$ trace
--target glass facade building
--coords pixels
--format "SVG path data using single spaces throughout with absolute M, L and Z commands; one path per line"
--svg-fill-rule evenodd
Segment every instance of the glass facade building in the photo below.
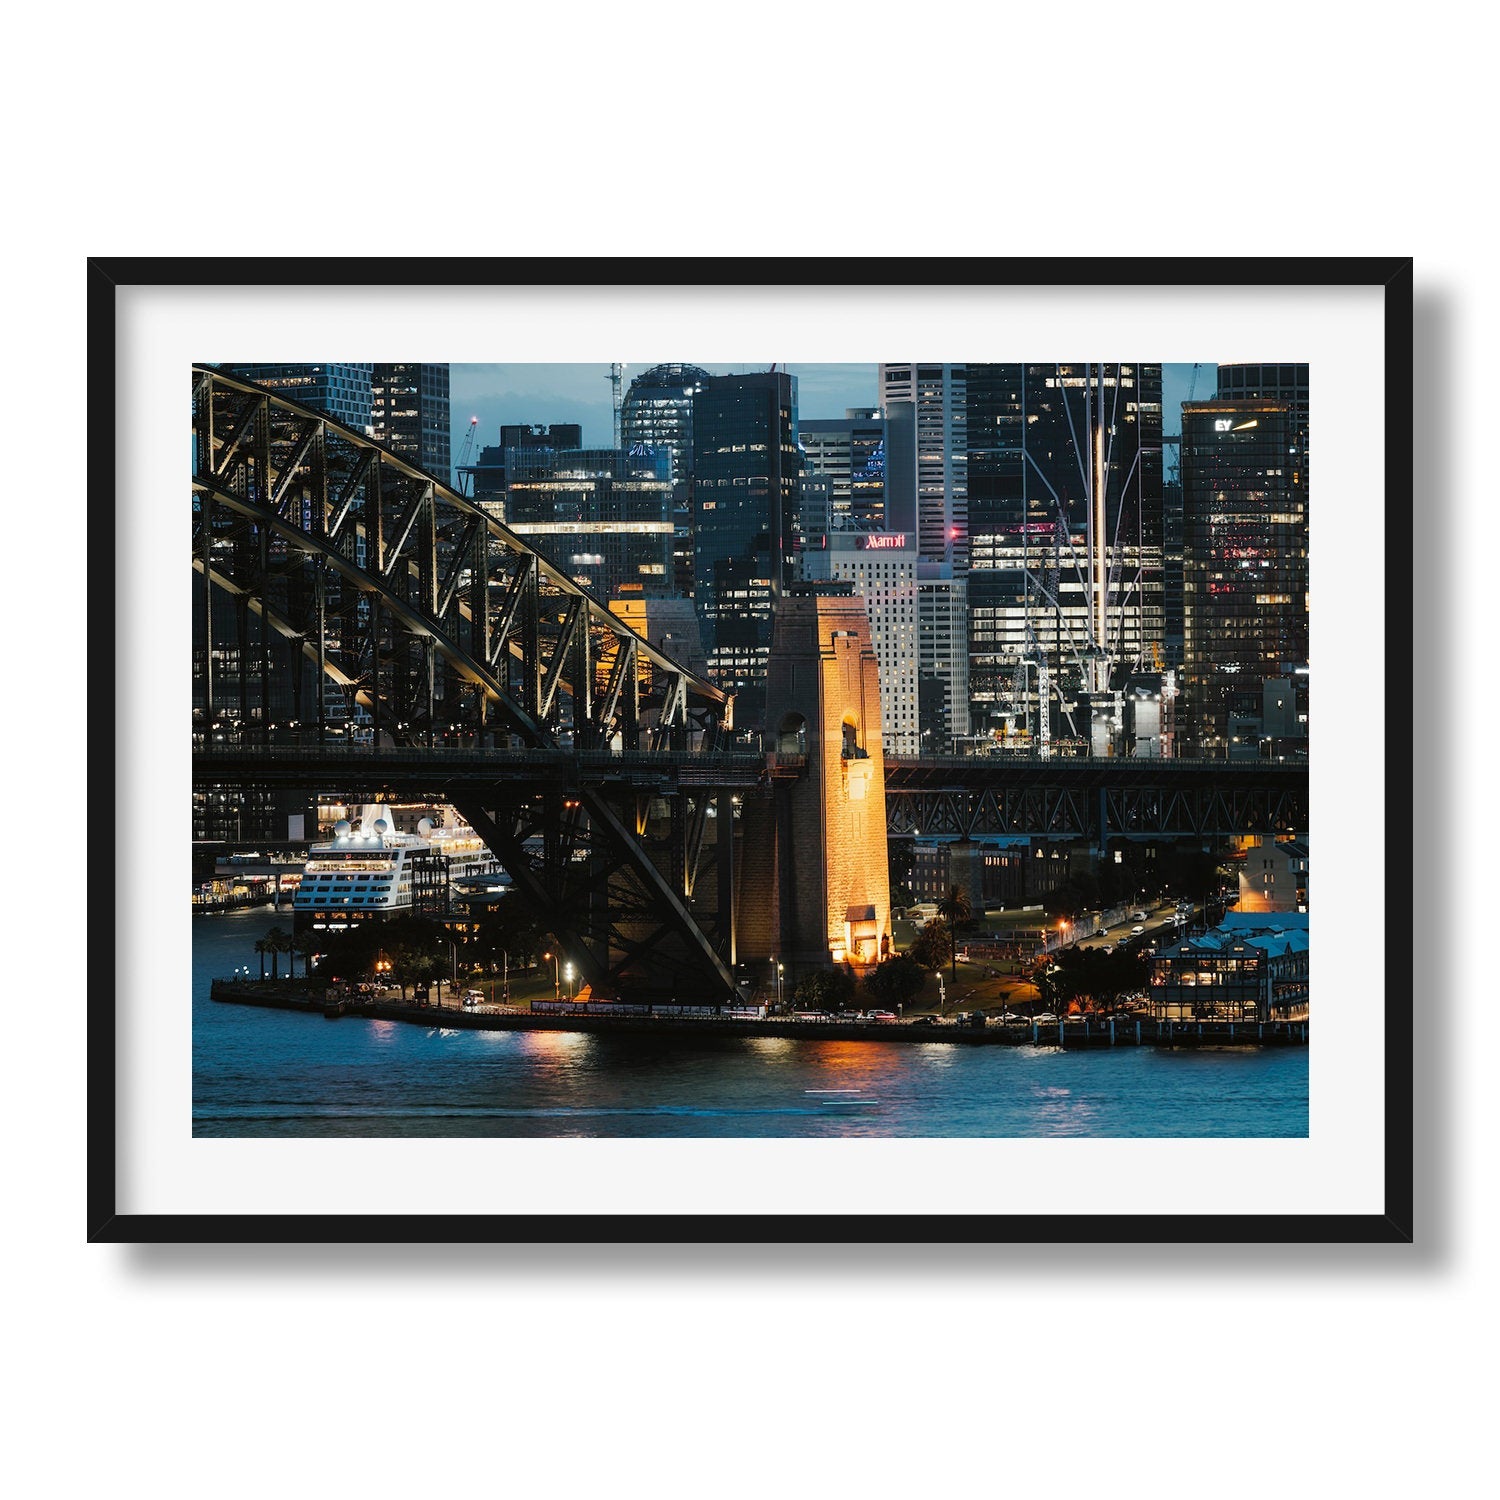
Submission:
M 373 364 L 345 363 L 302 364 L 250 363 L 226 363 L 219 366 L 228 373 L 249 380 L 317 410 L 362 433 L 370 432 Z
M 1212 757 L 1258 753 L 1268 683 L 1284 680 L 1308 661 L 1309 561 L 1305 416 L 1290 406 L 1260 398 L 1187 404 L 1183 409 L 1182 455 L 1184 555 L 1184 700 L 1182 714 L 1188 752 Z
M 710 375 L 696 366 L 674 363 L 655 365 L 633 378 L 623 398 L 621 414 L 621 444 L 627 449 L 665 449 L 670 456 L 673 497 L 674 542 L 673 547 L 674 587 L 687 598 L 694 594 L 692 528 L 693 402 Z
M 878 409 L 848 409 L 843 419 L 804 420 L 798 428 L 804 471 L 828 476 L 831 486 L 829 531 L 879 532 L 888 529 L 887 483 L 888 451 L 886 423 Z
M 1161 365 L 1032 363 L 966 365 L 969 548 L 970 689 L 972 733 L 998 736 L 1039 734 L 1038 661 L 1047 664 L 1049 731 L 1052 739 L 1089 737 L 1080 700 L 1089 689 L 1089 661 L 1101 663 L 1111 688 L 1120 689 L 1130 672 L 1157 664 L 1164 634 L 1162 558 Z M 1103 466 L 1102 568 L 1089 544 L 1101 521 L 1089 478 L 1096 463 Z
M 669 458 L 663 450 L 557 449 L 535 446 L 505 449 L 504 523 L 568 576 L 606 603 L 623 589 L 660 595 L 671 593 L 672 499 Z
M 372 365 L 370 421 L 372 436 L 389 450 L 450 486 L 453 481 L 451 461 L 450 398 L 449 366 L 445 364 L 379 363 Z
M 785 372 L 757 373 L 706 378 L 693 403 L 693 455 L 694 591 L 713 680 L 738 696 L 736 723 L 743 727 L 757 726 L 763 713 L 773 602 L 792 579 L 797 546 L 800 481 L 796 379 Z

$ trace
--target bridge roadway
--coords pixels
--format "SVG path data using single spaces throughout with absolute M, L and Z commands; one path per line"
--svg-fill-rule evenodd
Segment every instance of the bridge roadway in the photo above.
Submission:
M 996 756 L 886 760 L 887 827 L 890 834 L 943 841 L 1005 837 L 1106 838 L 1205 838 L 1247 833 L 1304 834 L 1308 826 L 1308 779 L 1306 763 L 1061 759 L 1025 762 Z M 194 750 L 194 785 L 233 785 L 271 789 L 336 789 L 344 796 L 450 800 L 493 787 L 498 782 L 547 789 L 587 786 L 667 796 L 680 792 L 747 792 L 800 770 L 800 758 L 742 750 L 703 753 L 530 748 L 229 745 Z

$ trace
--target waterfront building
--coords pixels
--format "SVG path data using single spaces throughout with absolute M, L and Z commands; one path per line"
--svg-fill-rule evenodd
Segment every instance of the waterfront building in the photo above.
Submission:
M 445 485 L 452 485 L 451 444 L 450 377 L 448 364 L 376 363 L 371 367 L 370 435 L 393 453 L 436 477 Z
M 1305 424 L 1299 412 L 1282 402 L 1249 398 L 1186 404 L 1183 409 L 1184 599 L 1184 731 L 1193 754 L 1226 757 L 1266 754 L 1266 684 L 1305 675 L 1308 658 L 1308 522 Z M 1272 727 L 1286 729 L 1288 694 L 1274 704 Z M 1305 686 L 1301 708 L 1290 694 L 1292 722 L 1305 728 Z
M 758 726 L 763 718 L 766 670 L 771 643 L 773 605 L 793 577 L 797 546 L 800 466 L 797 444 L 797 384 L 794 376 L 775 371 L 707 378 L 693 398 L 694 597 L 703 626 L 711 678 L 737 696 L 736 725 L 746 729 Z
M 1310 951 L 1307 916 L 1299 913 L 1230 913 L 1219 927 L 1164 949 L 1150 959 L 1148 997 L 1151 1015 L 1158 1020 L 1185 1021 L 1198 1020 L 1261 1021 L 1308 1019 Z
M 920 753 L 917 638 L 918 632 L 917 559 L 914 535 L 899 532 L 834 530 L 821 548 L 808 547 L 801 555 L 806 580 L 845 580 L 865 602 L 873 648 L 877 657 L 881 698 L 883 744 L 888 755 L 912 757 Z
M 1123 693 L 1130 675 L 1163 667 L 1161 365 L 1034 363 L 965 366 L 969 579 L 971 734 L 999 738 L 1021 735 L 1098 754 L 1136 753 L 1136 739 L 1129 735 Z M 1091 476 L 1101 469 L 1104 485 L 1096 487 Z
M 1239 913 L 1258 914 L 1285 912 L 1306 912 L 1308 908 L 1309 847 L 1305 840 L 1258 840 L 1245 850 L 1238 874 L 1239 897 L 1237 909 Z
M 622 445 L 628 450 L 638 447 L 665 449 L 670 456 L 670 476 L 673 487 L 673 588 L 678 594 L 693 597 L 692 523 L 693 401 L 710 375 L 696 366 L 677 363 L 655 365 L 633 378 L 623 398 L 620 419 Z
M 506 526 L 599 599 L 606 602 L 623 586 L 640 586 L 659 595 L 671 592 L 673 522 L 671 518 L 672 489 L 668 456 L 664 450 L 561 449 L 537 444 L 504 449 L 505 485 L 501 518 Z
M 219 366 L 227 373 L 256 383 L 290 399 L 319 410 L 335 420 L 362 433 L 371 434 L 372 410 L 372 379 L 375 366 L 370 363 L 226 363 Z

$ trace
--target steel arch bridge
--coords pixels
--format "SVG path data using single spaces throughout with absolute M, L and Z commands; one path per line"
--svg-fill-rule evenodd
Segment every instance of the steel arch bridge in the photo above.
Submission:
M 571 750 L 592 769 L 569 780 L 514 768 L 454 799 L 589 981 L 601 990 L 718 994 L 733 990 L 728 878 L 721 867 L 719 910 L 691 909 L 713 787 L 673 787 L 665 810 L 636 777 L 611 777 L 610 759 L 718 753 L 732 724 L 732 699 L 655 648 L 473 501 L 325 414 L 208 366 L 193 367 L 193 567 L 201 585 L 195 600 L 195 783 L 234 784 L 230 751 L 306 746 L 306 787 L 325 787 L 328 767 L 316 752 L 363 736 L 373 745 Z M 720 841 L 720 863 L 732 857 L 732 839 Z
M 1087 841 L 1100 848 L 1111 838 L 1207 841 L 1241 833 L 1283 838 L 1308 831 L 1310 810 L 1306 763 L 1169 760 L 1089 760 L 1013 761 L 974 757 L 886 761 L 887 830 L 893 835 L 957 841 L 1024 836 Z

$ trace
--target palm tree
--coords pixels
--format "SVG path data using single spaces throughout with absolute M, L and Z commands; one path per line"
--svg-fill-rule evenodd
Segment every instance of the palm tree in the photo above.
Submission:
M 272 981 L 278 978 L 278 961 L 280 953 L 291 953 L 291 935 L 280 927 L 274 927 L 265 935 L 265 941 L 272 956 Z
M 263 982 L 265 978 L 265 958 L 267 953 L 271 951 L 271 945 L 266 938 L 256 939 L 254 949 L 260 959 L 260 978 Z
M 301 955 L 304 962 L 304 978 L 311 979 L 310 961 L 315 948 L 314 936 L 309 930 L 300 934 L 294 934 L 289 941 L 289 951 L 293 957 L 289 962 L 294 961 L 295 956 Z
M 956 937 L 958 925 L 970 922 L 973 915 L 972 907 L 965 889 L 955 885 L 950 887 L 948 894 L 937 903 L 938 914 L 948 923 L 950 935 L 950 976 L 956 981 Z

